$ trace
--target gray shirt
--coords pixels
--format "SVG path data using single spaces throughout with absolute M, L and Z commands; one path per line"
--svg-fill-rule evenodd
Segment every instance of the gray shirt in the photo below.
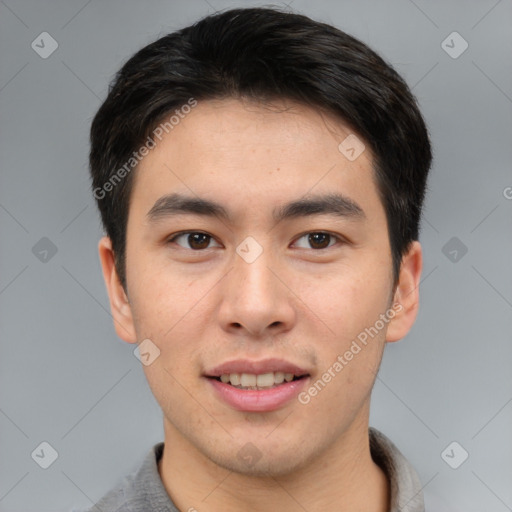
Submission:
M 179 512 L 168 495 L 159 476 L 158 463 L 163 453 L 164 443 L 159 443 L 153 447 L 138 470 L 129 476 L 116 488 L 103 497 L 89 512 Z M 414 469 L 391 441 L 376 429 L 369 428 L 371 455 L 376 464 L 380 466 L 386 474 L 390 483 L 391 495 L 391 501 L 390 512 L 425 512 L 422 489 L 419 479 Z

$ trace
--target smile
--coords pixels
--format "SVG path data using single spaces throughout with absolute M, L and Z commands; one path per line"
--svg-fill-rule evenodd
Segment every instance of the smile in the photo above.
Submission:
M 282 384 L 284 382 L 291 382 L 303 377 L 303 375 L 299 376 L 292 374 L 294 373 L 274 372 L 270 372 L 258 375 L 246 373 L 239 373 L 223 374 L 219 377 L 217 379 L 226 384 L 230 384 L 238 389 L 255 390 L 267 389 L 275 387 Z
M 204 376 L 213 389 L 214 395 L 222 402 L 239 411 L 250 412 L 267 412 L 276 410 L 283 407 L 299 394 L 309 380 L 309 373 L 296 365 L 280 359 L 269 359 L 261 361 L 238 360 L 227 362 L 207 372 Z

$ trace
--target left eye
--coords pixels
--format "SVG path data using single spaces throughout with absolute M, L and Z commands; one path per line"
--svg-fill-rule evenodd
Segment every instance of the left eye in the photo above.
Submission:
M 312 232 L 304 235 L 299 238 L 298 241 L 305 239 L 307 244 L 311 245 L 308 247 L 303 245 L 302 248 L 324 249 L 333 245 L 338 238 L 333 235 L 329 233 L 323 232 Z

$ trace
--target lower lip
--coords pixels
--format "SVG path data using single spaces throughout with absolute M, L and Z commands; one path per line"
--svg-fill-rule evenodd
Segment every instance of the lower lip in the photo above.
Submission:
M 295 381 L 287 382 L 272 388 L 260 390 L 248 390 L 240 389 L 212 378 L 207 379 L 211 384 L 215 390 L 226 403 L 237 410 L 249 412 L 264 412 L 276 410 L 283 406 L 292 399 L 297 396 L 305 385 L 309 377 L 304 377 Z

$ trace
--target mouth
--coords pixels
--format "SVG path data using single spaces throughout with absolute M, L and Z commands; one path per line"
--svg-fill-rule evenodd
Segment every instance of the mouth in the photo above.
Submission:
M 296 375 L 292 373 L 276 372 L 268 372 L 263 374 L 239 373 L 225 373 L 217 377 L 213 376 L 207 377 L 241 390 L 250 390 L 257 391 L 271 389 L 279 386 L 285 383 L 293 382 L 309 376 L 308 374 L 304 374 Z
M 265 412 L 279 409 L 291 401 L 307 385 L 310 375 L 307 371 L 283 360 L 273 359 L 258 362 L 243 360 L 233 361 L 223 364 L 209 371 L 203 375 L 211 385 L 217 398 L 226 404 L 237 410 L 247 412 Z

